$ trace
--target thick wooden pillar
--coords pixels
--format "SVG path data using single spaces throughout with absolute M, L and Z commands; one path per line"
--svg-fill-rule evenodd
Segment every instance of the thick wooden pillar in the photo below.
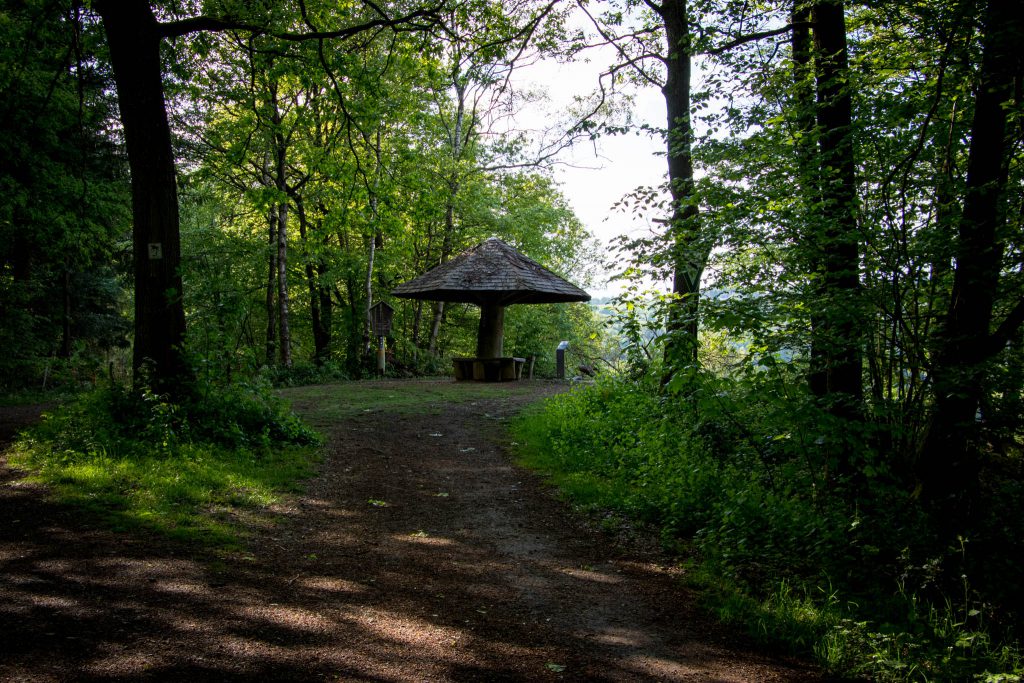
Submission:
M 482 305 L 478 334 L 478 340 L 476 358 L 497 358 L 503 356 L 503 342 L 504 306 L 496 305 Z

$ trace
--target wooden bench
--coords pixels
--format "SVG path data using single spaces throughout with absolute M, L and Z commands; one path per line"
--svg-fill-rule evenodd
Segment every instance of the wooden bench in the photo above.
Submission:
M 501 357 L 497 358 L 453 358 L 454 374 L 456 381 L 470 380 L 495 382 L 493 381 L 513 381 L 520 380 L 526 359 L 513 357 Z

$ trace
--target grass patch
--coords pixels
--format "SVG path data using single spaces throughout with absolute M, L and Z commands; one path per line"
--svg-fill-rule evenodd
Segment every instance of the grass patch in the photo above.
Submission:
M 552 402 L 540 405 L 535 405 L 525 411 L 514 423 L 513 432 L 516 439 L 516 460 L 521 466 L 544 475 L 548 483 L 558 488 L 564 496 L 585 510 L 594 511 L 605 509 L 620 512 L 631 507 L 628 502 L 629 492 L 620 482 L 611 480 L 580 460 L 566 460 L 555 449 L 550 447 L 550 421 L 543 412 L 552 408 Z
M 367 380 L 281 389 L 278 393 L 289 402 L 314 426 L 320 428 L 360 414 L 382 411 L 397 415 L 421 414 L 443 415 L 445 404 L 474 402 L 484 400 L 509 398 L 535 392 L 535 387 L 528 383 L 494 383 L 456 382 L 450 379 L 430 380 Z
M 793 587 L 788 581 L 780 581 L 762 599 L 757 599 L 728 579 L 710 563 L 694 565 L 686 575 L 688 584 L 699 590 L 702 606 L 716 616 L 722 623 L 734 625 L 744 630 L 753 641 L 775 650 L 798 655 L 809 654 L 844 617 L 835 592 L 818 589 L 816 595 L 809 595 L 806 589 Z M 831 671 L 841 674 L 842 670 L 838 668 Z
M 29 480 L 46 485 L 57 502 L 78 507 L 116 530 L 155 532 L 191 545 L 228 551 L 240 549 L 244 539 L 242 520 L 249 513 L 273 504 L 284 494 L 300 490 L 299 482 L 311 475 L 318 455 L 315 435 L 266 391 L 237 388 L 210 390 L 179 405 L 152 394 L 103 389 L 88 393 L 44 416 L 43 422 L 23 435 L 7 452 L 8 463 L 27 472 Z
M 46 444 L 29 440 L 16 444 L 7 459 L 12 465 L 32 472 L 28 479 L 48 486 L 57 502 L 80 507 L 116 530 L 157 532 L 185 543 L 228 550 L 238 549 L 241 541 L 236 511 L 264 508 L 277 501 L 282 494 L 300 490 L 297 482 L 311 475 L 316 451 L 309 447 L 279 447 L 260 454 L 206 445 L 187 445 L 172 455 L 156 455 L 125 450 L 117 457 L 98 452 L 82 454 L 54 454 Z

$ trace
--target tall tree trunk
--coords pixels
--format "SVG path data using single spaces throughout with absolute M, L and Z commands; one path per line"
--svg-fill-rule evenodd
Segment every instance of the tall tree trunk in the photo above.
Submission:
M 277 274 L 278 214 L 275 207 L 270 207 L 267 212 L 268 236 L 267 256 L 268 262 L 268 273 L 266 282 L 265 303 L 266 317 L 267 321 L 265 339 L 265 364 L 269 367 L 274 365 L 276 361 L 277 335 L 277 320 L 278 312 L 276 304 Z M 269 167 L 270 159 L 269 153 L 264 156 L 263 171 L 263 185 L 268 188 L 272 186 L 272 180 Z
M 136 384 L 147 378 L 161 391 L 179 393 L 190 381 L 190 375 L 183 351 L 185 324 L 180 267 L 179 216 L 174 161 L 161 77 L 159 27 L 148 2 L 141 0 L 97 0 L 93 6 L 102 18 L 113 68 L 131 175 L 135 293 L 135 325 L 133 366 Z
M 861 318 L 859 243 L 857 237 L 857 199 L 852 128 L 852 106 L 843 2 L 839 0 L 814 3 L 812 10 L 816 62 L 817 111 L 821 205 L 819 212 L 824 225 L 818 233 L 818 247 L 822 272 L 822 308 L 812 333 L 812 359 L 818 366 L 811 369 L 812 388 L 820 393 L 825 408 L 837 416 L 852 420 L 859 415 L 863 398 L 862 367 L 863 322 Z
M 810 23 L 812 18 L 810 7 L 805 0 L 795 0 L 791 15 L 792 33 L 792 46 L 796 140 L 795 147 L 800 186 L 803 199 L 804 218 L 798 236 L 800 242 L 807 245 L 817 245 L 817 226 L 814 219 L 821 201 L 819 179 L 818 151 L 816 137 L 816 101 L 814 80 L 813 47 Z M 818 343 L 811 343 L 808 384 L 813 395 L 823 397 L 827 392 L 827 377 L 824 369 L 827 364 L 822 345 Z M 815 305 L 810 313 L 812 340 L 823 333 L 823 312 Z M 822 272 L 821 260 L 816 253 L 808 265 L 810 272 Z M 821 286 L 815 285 L 817 295 L 821 294 Z
M 277 275 L 277 265 L 276 261 L 277 249 L 277 211 L 273 208 L 268 211 L 269 240 L 268 247 L 268 275 L 266 286 L 265 304 L 267 321 L 265 340 L 265 360 L 267 367 L 276 364 L 277 329 L 276 323 L 278 314 L 276 305 Z
M 365 341 L 362 337 L 361 331 L 365 322 L 364 311 L 359 305 L 361 283 L 350 269 L 346 275 L 346 287 L 348 298 L 349 336 L 347 346 L 346 360 L 349 371 L 355 376 L 361 371 L 364 358 L 362 351 L 365 347 Z
M 287 228 L 288 206 L 286 200 L 278 205 L 278 234 L 277 257 L 278 281 L 278 314 L 280 363 L 286 367 L 291 367 L 292 363 L 290 334 L 289 311 L 290 306 L 287 276 Z
M 364 282 L 364 290 L 366 298 L 364 313 L 364 336 L 367 341 L 364 351 L 368 356 L 372 353 L 373 347 L 373 329 L 372 320 L 373 292 L 373 284 L 372 279 L 374 270 L 376 251 L 376 235 L 371 234 L 366 240 L 367 262 L 366 276 Z
M 1024 321 L 1024 300 L 1018 301 L 1008 316 L 993 331 L 995 303 L 1005 242 L 1000 229 L 1006 221 L 1006 190 L 1008 175 L 1007 103 L 1014 99 L 1014 84 L 1023 71 L 1017 45 L 1024 30 L 1018 3 L 1013 0 L 991 0 L 986 7 L 983 29 L 982 59 L 971 131 L 964 205 L 956 238 L 954 279 L 948 314 L 938 333 L 937 354 L 931 369 L 934 395 L 934 407 L 919 469 L 926 496 L 946 510 L 948 521 L 954 524 L 958 498 L 967 498 L 976 485 L 980 466 L 980 453 L 978 413 L 986 393 L 985 366 L 1006 344 Z
M 319 331 L 324 361 L 329 360 L 331 356 L 331 349 L 333 338 L 333 305 L 329 288 L 325 286 L 327 271 L 327 267 L 323 260 L 318 260 L 315 267 L 318 290 L 320 318 L 320 326 Z
M 322 271 L 322 259 L 313 255 L 313 250 L 310 244 L 308 226 L 308 218 L 305 210 L 305 206 L 301 196 L 293 194 L 293 200 L 298 221 L 300 238 L 305 252 L 304 267 L 309 295 L 312 334 L 314 343 L 314 361 L 317 366 L 321 366 L 329 358 L 329 332 L 324 325 L 323 312 L 324 295 L 322 287 L 319 283 L 319 276 Z M 330 300 L 327 296 L 328 307 Z
M 428 347 L 428 352 L 434 356 L 438 355 L 438 342 L 441 325 L 443 321 L 445 309 L 445 302 L 435 302 Z
M 417 299 L 414 303 L 414 313 L 411 334 L 411 340 L 413 344 L 414 354 L 416 354 L 419 348 L 419 340 L 423 309 L 423 302 Z
M 365 309 L 365 335 L 367 342 L 365 353 L 369 356 L 373 351 L 372 326 L 372 318 L 371 311 L 373 304 L 373 279 L 376 251 L 378 244 L 382 237 L 378 224 L 379 219 L 378 210 L 378 194 L 382 172 L 381 151 L 381 131 L 378 125 L 376 132 L 373 148 L 374 154 L 374 176 L 372 184 L 369 188 L 370 230 L 366 245 L 367 255 L 367 268 L 365 282 L 365 292 L 366 296 Z
M 328 351 L 329 358 L 334 341 L 333 334 L 333 315 L 334 305 L 331 295 L 332 287 L 328 287 L 328 265 L 322 256 L 316 260 L 315 267 L 320 302 L 321 332 L 323 336 L 324 346 Z M 330 235 L 324 231 L 323 218 L 328 211 L 321 201 L 318 205 L 319 213 L 316 224 L 316 234 L 320 235 L 324 254 L 328 252 L 330 245 Z
M 455 230 L 455 207 L 454 202 L 459 190 L 459 183 L 453 180 L 449 185 L 449 191 L 446 205 L 444 230 L 442 239 L 439 263 L 444 263 L 448 261 L 451 255 Z M 443 321 L 446 306 L 445 302 L 441 301 L 435 303 L 428 346 L 429 353 L 437 356 L 438 342 L 441 325 Z
M 423 325 L 424 315 L 424 302 L 416 299 L 414 311 L 414 319 L 412 329 L 412 340 L 414 347 L 415 356 L 418 360 L 418 352 L 423 346 L 420 340 L 421 329 Z M 428 267 L 431 262 L 430 256 L 435 234 L 434 230 L 428 225 L 426 229 L 426 244 L 423 250 L 421 259 L 419 249 L 416 249 L 416 257 L 417 272 L 421 271 L 425 263 Z
M 455 218 L 454 199 L 458 191 L 458 184 L 453 181 L 450 185 L 448 200 L 446 204 L 445 224 L 439 263 L 444 263 L 448 261 L 451 255 L 455 225 Z M 428 346 L 428 350 L 431 355 L 436 355 L 438 339 L 445 309 L 445 302 L 441 301 L 435 303 Z
M 692 154 L 693 132 L 691 113 L 691 72 L 692 50 L 687 0 L 665 0 L 660 6 L 667 42 L 666 79 L 662 89 L 667 111 L 667 152 L 669 184 L 672 206 L 668 234 L 672 255 L 674 300 L 669 311 L 665 354 L 669 375 L 682 366 L 695 364 L 698 356 L 698 321 L 701 278 L 711 251 L 711 239 L 701 234 L 695 190 Z
M 277 217 L 277 281 L 279 352 L 280 363 L 287 368 L 292 366 L 289 313 L 290 305 L 287 275 L 288 269 L 288 236 L 287 223 L 288 219 L 287 178 L 287 143 L 282 128 L 282 118 L 279 110 L 277 97 L 278 93 L 276 81 L 271 83 L 270 94 L 271 119 L 273 126 L 272 138 L 274 147 L 275 173 L 275 186 L 278 192 Z
M 446 198 L 445 219 L 439 263 L 446 263 L 451 256 L 456 230 L 455 205 L 461 186 L 459 178 L 458 162 L 461 160 L 465 146 L 466 136 L 470 133 L 475 123 L 472 119 L 467 122 L 466 103 L 466 85 L 456 68 L 452 74 L 452 83 L 456 97 L 456 114 L 454 124 L 449 132 L 451 156 L 453 168 L 448 180 L 448 194 Z M 436 302 L 428 346 L 429 352 L 433 355 L 437 355 L 438 339 L 445 312 L 445 302 Z
M 795 115 L 794 122 L 797 133 L 796 148 L 799 174 L 804 196 L 814 202 L 818 195 L 817 173 L 814 164 L 817 151 L 815 137 L 816 115 L 814 81 L 813 46 L 811 34 L 811 11 L 805 0 L 795 0 L 791 13 L 792 34 L 791 39 L 793 70 Z

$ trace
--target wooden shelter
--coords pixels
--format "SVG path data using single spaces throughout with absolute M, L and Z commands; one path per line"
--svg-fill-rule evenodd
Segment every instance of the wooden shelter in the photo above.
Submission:
M 398 286 L 392 293 L 399 297 L 426 300 L 477 304 L 481 310 L 476 353 L 477 359 L 497 359 L 503 357 L 503 338 L 504 310 L 508 305 L 589 301 L 590 295 L 522 254 L 498 238 L 490 238 L 422 275 Z

